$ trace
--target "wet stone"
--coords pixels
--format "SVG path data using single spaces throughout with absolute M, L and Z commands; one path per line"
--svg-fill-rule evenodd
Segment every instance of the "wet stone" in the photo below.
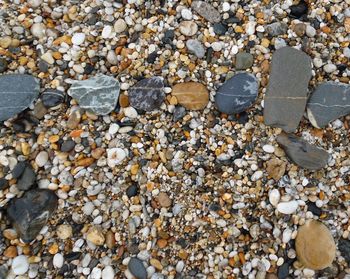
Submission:
M 340 83 L 332 82 L 326 82 L 317 86 L 315 90 L 312 94 L 308 102 L 307 107 L 307 111 L 308 117 L 312 125 L 317 128 L 321 128 L 325 127 L 329 123 L 337 119 L 350 113 L 350 85 Z
M 194 11 L 195 11 L 204 18 L 208 21 L 212 23 L 217 23 L 221 21 L 221 16 L 220 12 L 211 5 L 203 1 L 193 1 L 191 6 Z
M 133 184 L 131 185 L 127 188 L 126 193 L 129 198 L 136 196 L 138 193 L 138 188 L 136 184 Z
M 57 197 L 53 191 L 47 190 L 34 189 L 26 192 L 21 198 L 15 198 L 11 201 L 7 210 L 7 214 L 13 225 L 15 227 L 21 238 L 25 243 L 28 243 L 35 239 L 38 234 L 42 228 L 47 222 L 49 218 L 53 213 L 57 206 Z
M 282 128 L 285 132 L 294 132 L 298 126 L 304 112 L 306 106 L 308 89 L 308 84 L 311 77 L 311 59 L 303 52 L 290 47 L 284 47 L 277 50 L 272 57 L 272 68 L 270 74 L 269 82 L 266 93 L 264 103 L 264 120 L 266 125 Z
M 224 25 L 220 23 L 214 23 L 213 26 L 214 33 L 220 36 L 225 34 L 227 31 L 227 27 Z
M 257 97 L 258 93 L 258 82 L 255 76 L 249 73 L 242 72 L 237 74 L 231 78 L 226 81 L 218 90 L 215 97 L 215 102 L 217 107 L 219 111 L 228 114 L 233 114 L 242 112 L 249 108 L 255 101 Z
M 27 165 L 27 163 L 23 161 L 22 161 L 18 163 L 17 164 L 12 171 L 12 177 L 16 179 L 18 179 L 23 173 Z
M 242 70 L 250 68 L 253 64 L 254 58 L 253 60 L 253 55 L 249 53 L 243 52 L 241 52 L 236 55 L 236 64 L 235 66 L 237 70 Z
M 176 106 L 173 112 L 173 118 L 174 122 L 176 122 L 182 119 L 186 114 L 186 109 L 184 107 L 180 106 Z
M 100 74 L 89 79 L 80 81 L 77 81 L 72 84 L 68 92 L 68 94 L 78 101 L 80 107 L 91 111 L 97 115 L 104 115 L 108 114 L 113 111 L 117 104 L 120 90 L 120 86 L 118 81 L 114 78 L 109 76 Z
M 307 14 L 308 10 L 308 7 L 307 2 L 306 4 L 304 0 L 301 0 L 298 4 L 294 5 L 293 4 L 290 8 L 290 15 L 291 17 L 300 19 L 302 17 Z
M 128 264 L 128 268 L 131 274 L 137 278 L 135 279 L 146 279 L 147 277 L 147 272 L 141 260 L 137 259 L 139 258 L 132 257 L 129 262 Z
M 151 78 L 143 79 L 137 83 L 129 89 L 129 101 L 131 106 L 137 109 L 142 111 L 149 112 L 159 108 L 165 99 L 163 77 L 153 77 Z
M 277 141 L 281 146 L 284 150 L 289 158 L 296 164 L 301 167 L 312 170 L 317 170 L 322 168 L 326 166 L 329 158 L 329 155 L 327 151 L 323 149 L 310 144 L 304 140 L 292 134 L 282 134 L 277 137 Z
M 54 107 L 64 102 L 65 97 L 63 92 L 58 90 L 48 89 L 43 92 L 41 97 L 43 105 L 47 108 L 49 108 Z
M 38 96 L 40 87 L 39 80 L 30 75 L 22 74 L 10 74 L 0 76 L 0 121 L 3 121 L 15 116 L 17 114 L 29 107 Z

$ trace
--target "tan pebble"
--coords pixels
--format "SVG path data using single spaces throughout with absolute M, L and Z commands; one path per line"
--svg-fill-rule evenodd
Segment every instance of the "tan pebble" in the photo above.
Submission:
M 125 108 L 129 106 L 129 101 L 128 96 L 124 95 L 125 94 L 121 94 L 119 97 L 119 103 L 122 108 Z
M 265 48 L 269 47 L 270 43 L 270 42 L 267 38 L 263 38 L 261 41 L 261 45 L 265 47 Z
M 350 17 L 346 17 L 348 18 L 345 18 L 344 23 L 345 31 L 348 33 L 350 33 Z
M 151 258 L 150 260 L 150 264 L 158 270 L 162 270 L 163 268 L 163 267 L 159 260 L 155 259 L 156 258 Z
M 53 244 L 49 247 L 48 252 L 53 255 L 58 253 L 59 249 L 58 245 L 59 244 L 55 243 Z
M 261 66 L 261 70 L 263 73 L 267 73 L 269 72 L 270 64 L 268 60 L 265 60 L 261 63 L 260 68 Z
M 72 237 L 73 233 L 72 227 L 70 225 L 66 224 L 61 224 L 63 225 L 58 226 L 57 231 L 57 235 L 60 239 L 64 240 L 69 238 Z
M 171 200 L 167 194 L 168 193 L 161 192 L 158 196 L 158 201 L 161 207 L 170 207 L 171 205 Z
M 92 149 L 91 155 L 94 159 L 98 160 L 103 154 L 105 151 L 105 149 L 103 148 L 97 148 L 93 150 Z
M 9 36 L 3 36 L 5 37 L 1 37 L 0 40 L 0 47 L 6 49 L 11 45 L 12 38 Z
M 17 256 L 17 248 L 14 246 L 10 246 L 7 248 L 6 249 L 3 254 L 4 256 L 9 258 L 13 258 Z
M 266 170 L 268 174 L 268 175 L 277 181 L 283 176 L 286 170 L 286 162 L 276 158 L 273 158 L 266 162 L 267 166 Z
M 76 162 L 76 166 L 81 166 L 86 167 L 91 165 L 95 160 L 94 158 L 89 158 L 91 157 L 87 158 L 80 159 L 77 161 Z
M 169 102 L 171 105 L 177 105 L 178 103 L 178 101 L 176 97 L 175 96 L 171 96 Z
M 296 251 L 298 259 L 305 267 L 316 270 L 320 270 L 330 266 L 335 258 L 336 246 L 333 238 L 328 228 L 322 223 L 318 221 L 314 220 L 308 220 L 305 224 L 298 229 L 298 233 L 296 239 Z
M 163 239 L 159 239 L 157 242 L 158 247 L 161 248 L 165 248 L 167 245 L 167 240 Z
M 115 236 L 113 232 L 112 231 L 108 231 L 106 234 L 106 244 L 108 248 L 113 249 L 115 246 Z
M 136 175 L 139 169 L 139 165 L 137 164 L 135 164 L 131 166 L 131 170 L 130 171 L 132 175 Z
M 3 235 L 6 239 L 13 240 L 14 240 L 18 238 L 17 232 L 13 229 L 6 229 L 3 231 Z
M 184 83 L 180 83 L 175 85 L 172 90 L 172 95 L 176 97 L 179 104 L 190 110 L 200 110 L 204 109 L 207 105 L 209 100 L 209 93 L 207 89 L 203 84 L 196 82 L 188 82 Z
M 21 145 L 22 154 L 25 156 L 28 156 L 29 155 L 31 150 L 31 146 L 26 142 L 22 142 Z
M 55 143 L 59 141 L 59 136 L 57 135 L 53 135 L 49 137 L 49 142 L 51 143 Z
M 103 233 L 101 228 L 97 226 L 92 226 L 87 233 L 87 240 L 98 246 L 100 246 L 104 244 L 105 242 L 105 237 Z
M 77 127 L 79 124 L 81 120 L 81 112 L 80 114 L 79 110 L 76 110 L 72 112 L 69 117 L 67 122 L 67 126 L 69 129 L 73 129 L 77 128 Z

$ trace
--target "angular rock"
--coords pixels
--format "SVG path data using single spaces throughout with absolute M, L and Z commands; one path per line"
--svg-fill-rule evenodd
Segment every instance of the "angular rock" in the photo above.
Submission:
M 243 70 L 249 68 L 253 65 L 253 55 L 249 53 L 243 52 L 239 52 L 236 56 L 236 61 L 235 68 L 238 70 Z
M 146 279 L 147 277 L 147 272 L 142 262 L 142 261 L 135 257 L 132 257 L 129 262 L 128 264 L 128 268 L 131 274 L 134 276 L 138 279 Z
M 275 37 L 287 33 L 288 27 L 288 25 L 286 23 L 282 22 L 275 22 L 266 26 L 266 30 L 269 35 Z
M 307 107 L 307 111 L 308 117 L 312 125 L 317 128 L 323 128 L 329 123 L 337 119 L 350 113 L 350 85 L 340 83 L 332 82 L 326 82 L 317 86 L 315 90 L 312 94 L 308 102 Z
M 287 163 L 277 158 L 273 158 L 266 162 L 266 170 L 269 176 L 273 178 L 273 179 L 277 181 L 284 175 L 286 168 Z
M 176 122 L 183 118 L 186 114 L 186 109 L 184 107 L 180 106 L 176 106 L 173 112 L 173 121 Z
M 215 97 L 215 102 L 217 107 L 219 111 L 228 114 L 233 114 L 242 112 L 249 108 L 255 101 L 258 95 L 258 82 L 255 76 L 249 73 L 242 72 L 235 75 L 229 79 L 219 88 Z
M 272 57 L 272 68 L 270 74 L 269 82 L 264 102 L 264 120 L 266 125 L 283 128 L 282 129 L 287 132 L 294 132 L 298 126 L 305 109 L 307 100 L 308 86 L 311 76 L 311 59 L 303 52 L 290 47 L 284 47 L 276 50 Z
M 51 89 L 47 89 L 49 90 L 45 90 L 42 94 L 41 97 L 43 105 L 47 108 L 55 107 L 64 102 L 65 98 L 64 94 L 62 91 Z
M 69 89 L 68 94 L 78 101 L 80 107 L 91 111 L 97 115 L 106 115 L 113 111 L 117 104 L 120 90 L 120 85 L 118 81 L 114 78 L 106 75 L 98 75 L 86 80 L 78 81 L 74 82 Z
M 187 82 L 181 83 L 175 85 L 172 90 L 172 95 L 176 97 L 180 105 L 181 105 L 187 109 L 192 110 L 200 110 L 204 109 L 207 105 L 209 101 L 209 93 L 207 89 L 203 84 L 196 82 Z
M 320 270 L 330 266 L 335 258 L 336 246 L 333 238 L 328 228 L 322 223 L 318 221 L 314 220 L 308 220 L 304 225 L 299 228 L 295 243 L 296 247 L 296 251 L 298 259 L 305 267 L 316 270 Z
M 204 18 L 208 21 L 212 23 L 217 23 L 221 21 L 221 16 L 220 12 L 211 5 L 203 1 L 193 1 L 191 6 L 194 11 L 195 11 Z
M 129 101 L 131 106 L 139 110 L 149 112 L 159 108 L 165 99 L 163 77 L 153 77 L 151 78 L 143 79 L 137 83 L 129 89 Z
M 26 243 L 28 243 L 35 239 L 38 234 L 42 228 L 46 223 L 55 210 L 58 202 L 55 193 L 49 190 L 34 189 L 26 192 L 21 198 L 14 198 L 10 203 L 7 210 L 7 214 L 13 225 L 16 229 L 22 240 Z
M 281 146 L 284 150 L 288 157 L 296 164 L 301 167 L 312 170 L 317 170 L 325 167 L 329 159 L 329 155 L 327 151 L 323 149 L 310 144 L 304 140 L 292 134 L 282 134 L 277 137 L 277 141 Z
M 17 179 L 17 188 L 22 191 L 25 191 L 30 189 L 34 184 L 36 180 L 36 175 L 32 167 L 29 163 L 26 163 L 26 165 L 23 172 Z
M 38 96 L 40 87 L 39 80 L 30 75 L 22 74 L 10 74 L 0 76 L 0 121 L 3 121 L 15 116 L 17 114 L 29 107 Z

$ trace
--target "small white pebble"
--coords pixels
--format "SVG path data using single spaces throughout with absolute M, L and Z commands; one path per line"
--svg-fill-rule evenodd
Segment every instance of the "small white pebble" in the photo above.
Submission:
M 29 264 L 26 256 L 22 255 L 21 255 L 19 256 L 18 256 L 13 259 L 11 267 L 14 274 L 17 275 L 21 275 L 25 274 L 28 270 L 29 268 Z

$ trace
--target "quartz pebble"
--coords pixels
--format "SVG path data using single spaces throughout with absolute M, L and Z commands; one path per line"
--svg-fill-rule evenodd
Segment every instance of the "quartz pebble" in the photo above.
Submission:
M 53 257 L 53 263 L 54 267 L 58 269 L 62 267 L 64 263 L 64 256 L 63 258 L 62 254 L 58 253 Z
M 196 34 L 198 30 L 198 27 L 196 23 L 192 21 L 189 21 L 185 20 L 187 21 L 182 21 L 179 25 L 179 30 L 183 35 L 188 36 L 192 36 Z
M 277 204 L 277 209 L 280 213 L 287 214 L 294 214 L 298 207 L 298 202 L 296 201 L 290 201 L 288 202 L 282 202 Z
M 122 33 L 123 32 L 127 29 L 127 25 L 124 19 L 118 19 L 114 24 L 114 31 L 118 33 Z
M 84 43 L 85 39 L 85 34 L 83 33 L 75 33 L 72 37 L 72 42 L 74 45 L 78 45 L 78 46 Z
M 11 265 L 12 270 L 15 275 L 23 275 L 28 271 L 29 267 L 29 265 L 27 257 L 23 255 L 21 255 L 16 257 L 15 257 L 12 262 L 12 267 Z
M 45 166 L 45 165 L 48 161 L 48 153 L 45 151 L 41 151 L 41 153 L 40 151 L 36 157 L 35 161 L 38 166 L 41 167 Z

